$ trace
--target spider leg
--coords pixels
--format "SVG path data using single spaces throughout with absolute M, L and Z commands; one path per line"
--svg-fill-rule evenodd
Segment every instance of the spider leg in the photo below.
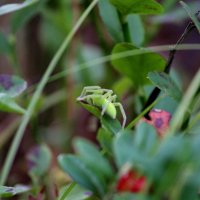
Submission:
M 93 105 L 93 102 L 91 98 L 90 99 L 90 95 L 88 95 L 87 97 L 86 95 L 86 100 L 88 104 Z
M 113 90 L 107 89 L 103 89 L 105 88 L 101 89 L 104 93 L 105 96 L 107 93 L 111 94 L 109 93 L 113 94 Z
M 103 95 L 107 100 L 106 104 L 104 105 L 103 106 L 101 114 L 103 116 L 104 115 L 109 103 L 113 102 L 114 101 L 115 101 L 117 96 L 115 95 L 111 95 L 114 93 L 112 92 L 114 91 L 110 90 L 105 94 Z
M 80 96 L 85 96 L 88 91 L 93 90 L 97 90 L 102 88 L 99 86 L 87 86 L 85 87 L 84 87 Z
M 98 92 L 98 90 L 101 91 L 101 87 L 99 86 L 87 86 L 85 87 L 84 87 L 81 94 L 77 99 L 79 101 L 83 100 L 83 98 L 88 94 L 86 93 L 91 93 Z
M 123 121 L 122 128 L 124 128 L 126 123 L 126 115 L 123 107 L 121 103 L 115 102 L 117 103 L 112 103 L 117 107 L 118 106 L 120 110 L 123 117 Z
M 77 100 L 82 101 L 86 101 L 88 104 L 93 105 L 94 105 L 93 98 L 97 98 L 95 97 L 100 98 L 103 96 L 100 94 L 89 94 L 91 95 L 87 95 L 83 97 L 79 98 L 77 98 Z

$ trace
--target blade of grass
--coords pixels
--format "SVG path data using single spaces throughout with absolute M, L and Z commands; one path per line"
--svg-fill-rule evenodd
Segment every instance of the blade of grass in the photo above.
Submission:
M 9 121 L 9 125 L 5 130 L 1 130 L 0 139 L 0 150 L 1 150 L 8 140 L 12 137 L 14 132 L 17 128 L 19 125 L 21 121 L 21 117 L 17 117 L 17 118 L 13 120 L 10 123 Z
M 68 74 L 75 73 L 79 72 L 79 71 L 94 67 L 99 64 L 105 63 L 111 61 L 111 57 L 112 59 L 113 60 L 123 58 L 135 55 L 139 55 L 148 53 L 152 51 L 154 52 L 158 52 L 167 51 L 171 49 L 174 45 L 161 45 L 157 46 L 153 46 L 139 49 L 135 50 L 126 51 L 121 53 L 118 53 L 114 55 L 109 55 L 102 57 L 77 65 L 70 71 L 68 69 L 57 73 L 50 77 L 49 81 L 47 82 L 52 82 L 64 77 Z M 191 50 L 200 50 L 200 44 L 181 44 L 183 45 L 179 45 L 177 49 L 180 51 Z
M 72 182 L 68 188 L 62 195 L 58 200 L 65 200 L 70 193 L 74 188 L 76 185 L 76 183 Z
M 157 46 L 153 46 L 135 50 L 128 51 L 120 53 L 118 53 L 114 55 L 109 55 L 94 59 L 84 63 L 79 64 L 73 67 L 73 69 L 69 70 L 70 69 L 64 70 L 55 74 L 49 78 L 48 83 L 55 81 L 66 76 L 66 75 L 76 73 L 89 68 L 96 67 L 96 65 L 108 62 L 112 59 L 117 59 L 124 58 L 129 56 L 138 55 L 144 54 L 152 51 L 155 52 L 159 52 L 168 51 L 175 45 L 161 45 Z M 183 45 L 179 45 L 177 49 L 180 51 L 191 50 L 200 50 L 200 44 L 181 44 Z M 35 84 L 28 88 L 25 92 L 26 93 L 33 91 L 36 88 L 37 84 Z
M 185 10 L 188 14 L 195 25 L 199 32 L 200 34 L 200 22 L 198 20 L 198 16 L 192 13 L 189 7 L 185 2 L 181 1 L 180 2 L 180 3 Z
M 63 101 L 67 99 L 68 98 L 68 94 L 66 93 L 66 89 L 61 89 L 51 94 L 46 97 L 45 98 L 42 105 L 40 111 L 39 109 L 38 114 L 44 112 L 50 108 Z M 4 129 L 6 130 L 1 130 L 0 139 L 0 150 L 4 147 L 5 143 L 6 145 L 8 141 L 14 134 L 14 133 L 18 127 L 21 121 L 21 118 L 23 117 L 19 117 L 10 122 L 9 126 Z
M 200 84 L 200 69 L 199 69 L 190 85 L 187 90 L 182 100 L 173 117 L 173 119 L 170 127 L 169 134 L 165 134 L 168 135 L 172 135 L 181 127 L 185 114 L 195 95 L 199 88 Z
M 55 68 L 59 60 L 65 51 L 73 37 L 91 11 L 98 2 L 100 0 L 93 0 L 86 10 L 84 12 L 70 32 L 56 53 L 51 61 L 38 86 L 32 98 L 25 114 L 23 117 L 22 122 L 19 127 L 14 138 L 10 148 L 4 164 L 3 167 L 0 179 L 0 185 L 4 185 L 6 181 L 11 168 L 17 151 L 25 131 L 27 125 L 31 117 L 38 100 L 45 86 L 46 85 L 51 74 Z

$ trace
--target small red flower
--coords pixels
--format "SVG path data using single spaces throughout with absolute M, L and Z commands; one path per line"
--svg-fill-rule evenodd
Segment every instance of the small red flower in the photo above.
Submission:
M 117 184 L 116 188 L 118 192 L 129 192 L 136 193 L 140 192 L 144 189 L 146 181 L 146 177 L 145 176 L 141 176 L 136 172 L 132 170 L 129 170 L 129 171 L 123 174 L 122 174 L 117 183 Z
M 151 118 L 150 120 L 143 118 L 143 120 L 147 123 L 152 125 L 157 131 L 159 135 L 159 136 L 163 136 L 169 128 L 170 118 L 171 120 L 171 114 L 169 112 L 162 110 L 158 109 L 154 109 L 150 111 L 149 116 Z

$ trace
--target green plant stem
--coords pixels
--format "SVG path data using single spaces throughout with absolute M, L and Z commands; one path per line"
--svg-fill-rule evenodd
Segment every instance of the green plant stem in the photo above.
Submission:
M 65 89 L 61 89 L 49 95 L 50 96 L 45 97 L 44 102 L 46 102 L 42 104 L 41 108 L 37 114 L 44 112 L 50 108 L 63 101 L 67 99 L 68 97 L 67 93 L 66 93 Z M 20 124 L 21 120 L 22 117 L 17 117 L 19 118 L 14 119 L 5 130 L 2 130 L 0 136 L 0 150 L 2 149 L 9 139 L 13 136 L 14 132 Z
M 193 22 L 191 22 L 193 21 L 189 22 L 185 29 L 183 33 L 180 37 L 175 45 L 170 51 L 169 56 L 164 69 L 163 71 L 168 74 L 170 73 L 173 61 L 176 53 L 178 49 L 178 47 L 185 39 L 190 32 L 195 29 L 195 26 Z M 144 106 L 142 110 L 143 110 L 155 100 L 159 95 L 161 91 L 161 89 L 157 87 L 155 87 L 155 88 L 151 93 L 148 98 L 147 101 Z M 146 113 L 145 117 L 146 119 L 150 119 L 149 114 L 150 113 Z
M 188 88 L 179 106 L 174 115 L 169 132 L 170 133 L 166 135 L 171 135 L 175 133 L 181 126 L 186 112 L 190 105 L 195 95 L 199 88 L 200 84 L 200 69 L 199 69 L 194 78 L 192 82 Z
M 13 135 L 14 131 L 16 130 L 19 125 L 21 121 L 21 117 L 18 117 L 16 118 L 12 121 L 10 122 L 8 127 L 4 130 L 1 130 L 0 139 L 0 150 L 2 149 L 7 142 Z
M 200 121 L 200 111 L 191 121 L 187 129 L 186 129 L 188 133 L 191 129 L 192 129 L 195 124 L 198 124 L 196 123 Z
M 180 3 L 186 11 L 195 25 L 197 29 L 199 32 L 200 34 L 200 25 L 199 18 L 198 18 L 200 13 L 199 12 L 199 11 L 195 14 L 192 13 L 189 6 L 185 3 L 182 1 L 180 1 Z
M 83 70 L 94 67 L 97 65 L 108 62 L 112 60 L 116 60 L 122 58 L 130 57 L 131 56 L 145 54 L 154 51 L 154 52 L 158 52 L 167 51 L 173 47 L 173 45 L 160 45 L 158 46 L 153 46 L 139 49 L 135 50 L 131 50 L 120 53 L 117 53 L 113 55 L 109 55 L 92 60 L 89 61 L 75 66 L 72 71 L 66 70 L 63 71 L 53 75 L 54 76 L 51 76 L 48 82 L 52 82 L 64 77 L 65 76 L 70 73 L 75 73 L 80 71 Z M 198 44 L 182 44 L 177 47 L 177 50 L 181 51 L 190 50 L 200 50 L 200 45 Z
M 144 110 L 132 121 L 131 121 L 127 127 L 126 128 L 126 129 L 130 129 L 134 127 L 139 120 L 148 112 L 154 107 L 159 100 L 161 98 L 159 98 L 153 102 Z
M 56 53 L 48 66 L 46 71 L 43 76 L 33 96 L 25 114 L 23 117 L 22 122 L 19 127 L 14 138 L 8 153 L 5 163 L 4 163 L 0 179 L 0 185 L 4 185 L 6 181 L 11 168 L 19 146 L 25 131 L 27 125 L 31 117 L 38 100 L 45 86 L 46 85 L 51 74 L 55 68 L 58 62 L 68 46 L 73 37 L 91 11 L 97 3 L 100 0 L 93 0 L 91 3 L 79 19 L 62 44 Z
M 73 184 L 72 182 L 66 191 L 65 191 L 59 199 L 60 200 L 65 200 L 66 198 L 74 188 L 76 185 L 77 184 L 73 182 Z
M 158 52 L 162 52 L 167 51 L 172 48 L 173 45 L 160 45 L 158 46 L 153 46 L 135 50 L 126 51 L 121 53 L 117 53 L 113 55 L 109 55 L 91 60 L 87 62 L 82 63 L 75 66 L 71 70 L 71 71 L 68 69 L 62 71 L 55 74 L 49 78 L 48 83 L 55 81 L 66 76 L 66 75 L 79 72 L 83 70 L 95 67 L 97 65 L 108 62 L 112 60 L 120 59 L 121 58 L 125 58 L 131 56 L 145 54 L 153 51 Z M 200 45 L 198 44 L 181 44 L 183 45 L 179 45 L 177 49 L 180 51 L 191 50 L 200 50 Z M 28 88 L 25 92 L 30 92 L 34 90 L 36 88 L 37 84 L 35 84 Z

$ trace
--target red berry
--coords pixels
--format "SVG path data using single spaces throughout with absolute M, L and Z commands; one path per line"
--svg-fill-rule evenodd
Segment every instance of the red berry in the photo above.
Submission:
M 131 170 L 121 176 L 118 181 L 117 186 L 117 191 L 120 192 L 128 192 L 137 193 L 143 190 L 145 186 L 146 181 L 146 177 L 145 176 L 141 176 L 135 172 L 136 171 Z

